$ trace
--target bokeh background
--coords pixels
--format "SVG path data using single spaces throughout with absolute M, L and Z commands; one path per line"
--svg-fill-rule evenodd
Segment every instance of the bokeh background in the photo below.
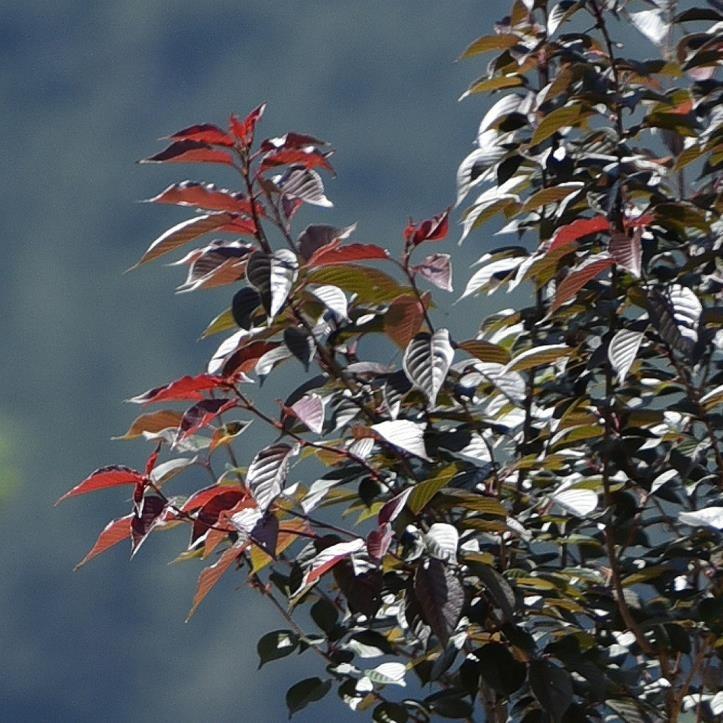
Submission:
M 196 122 L 224 123 L 231 111 L 242 114 L 263 100 L 270 102 L 260 132 L 269 137 L 292 129 L 325 138 L 335 146 L 338 177 L 326 185 L 335 209 L 318 209 L 306 221 L 346 224 L 359 221 L 357 240 L 395 246 L 409 214 L 420 220 L 440 211 L 454 200 L 456 165 L 470 151 L 479 119 L 488 101 L 476 97 L 459 104 L 456 98 L 484 70 L 483 61 L 454 63 L 461 50 L 503 14 L 503 0 L 378 0 L 290 1 L 248 0 L 98 0 L 91 2 L 30 0 L 3 4 L 0 23 L 1 239 L 0 515 L 0 721 L 285 721 L 284 692 L 293 681 L 321 672 L 315 657 L 293 657 L 257 670 L 256 640 L 263 631 L 285 626 L 258 597 L 231 577 L 212 593 L 191 623 L 183 624 L 195 587 L 198 564 L 167 566 L 184 544 L 184 532 L 156 536 L 131 563 L 119 547 L 75 574 L 71 571 L 108 520 L 126 513 L 126 494 L 109 492 L 51 507 L 58 496 L 96 467 L 112 463 L 143 465 L 147 445 L 109 440 L 124 432 L 139 409 L 120 401 L 185 373 L 201 372 L 217 341 L 194 341 L 211 318 L 228 305 L 229 289 L 175 296 L 183 271 L 158 264 L 122 276 L 156 235 L 187 216 L 182 210 L 136 203 L 185 177 L 231 184 L 232 178 L 209 166 L 137 166 L 134 161 L 162 149 L 157 138 Z M 331 693 L 326 701 L 299 713 L 299 721 L 355 719 Z M 456 292 L 460 293 L 484 241 L 471 239 L 456 264 Z M 462 304 L 450 313 L 450 326 L 464 316 Z

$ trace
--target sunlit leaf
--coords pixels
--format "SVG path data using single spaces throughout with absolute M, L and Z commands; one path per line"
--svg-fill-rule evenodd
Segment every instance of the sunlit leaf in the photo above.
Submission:
M 296 449 L 286 444 L 281 443 L 272 445 L 263 449 L 255 456 L 248 469 L 246 477 L 246 482 L 261 511 L 265 511 L 280 493 L 286 481 L 291 456 L 296 453 Z
M 433 334 L 424 332 L 417 335 L 409 344 L 404 354 L 403 363 L 405 373 L 414 386 L 422 391 L 428 398 L 430 405 L 434 405 L 438 394 L 443 384 L 454 356 L 454 351 L 450 343 L 448 329 L 437 329 Z
M 234 564 L 242 553 L 245 546 L 244 543 L 237 543 L 224 551 L 216 563 L 204 569 L 200 575 L 196 594 L 195 594 L 192 607 L 187 616 L 186 623 L 191 618 L 210 591 L 217 584 L 221 578 Z
M 644 333 L 626 329 L 621 329 L 614 334 L 610 342 L 608 349 L 608 359 L 615 370 L 621 383 L 624 381 L 635 360 L 640 346 L 644 337 Z
M 143 482 L 144 475 L 137 471 L 125 466 L 116 465 L 99 468 L 92 473 L 88 477 L 59 498 L 55 504 L 56 506 L 68 498 L 118 486 L 136 485 Z
M 75 571 L 95 557 L 103 553 L 114 546 L 124 541 L 130 542 L 131 538 L 131 522 L 133 518 L 133 514 L 129 514 L 121 518 L 111 521 L 101 532 L 92 548 L 80 562 L 74 567 Z
M 551 314 L 561 306 L 574 298 L 581 289 L 590 281 L 594 279 L 612 266 L 613 260 L 606 254 L 598 254 L 587 259 L 572 270 L 568 274 L 559 284 L 550 308 Z
M 384 329 L 386 334 L 402 349 L 406 348 L 410 341 L 419 331 L 424 320 L 424 308 L 416 296 L 410 295 L 403 295 L 398 297 L 391 303 L 384 316 Z

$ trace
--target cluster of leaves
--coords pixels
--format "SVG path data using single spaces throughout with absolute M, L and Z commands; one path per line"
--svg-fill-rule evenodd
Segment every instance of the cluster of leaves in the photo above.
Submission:
M 291 227 L 301 205 L 329 206 L 320 172 L 331 170 L 328 144 L 298 132 L 254 143 L 263 105 L 226 129 L 206 124 L 183 129 L 150 162 L 224 164 L 239 172 L 241 192 L 188 181 L 170 186 L 152 201 L 187 206 L 199 212 L 156 239 L 139 262 L 139 266 L 214 232 L 225 235 L 191 251 L 179 263 L 189 268 L 184 290 L 232 285 L 232 306 L 212 321 L 204 336 L 232 331 L 213 354 L 206 372 L 154 388 L 131 401 L 164 407 L 138 416 L 124 438 L 145 438 L 155 446 L 144 472 L 118 466 L 99 469 L 64 497 L 122 485 L 133 487 L 132 512 L 108 524 L 82 563 L 128 539 L 134 554 L 152 532 L 188 524 L 192 537 L 181 558 L 214 559 L 201 573 L 192 613 L 227 570 L 238 569 L 287 621 L 257 643 L 262 663 L 309 650 L 323 659 L 324 673 L 291 686 L 286 699 L 292 713 L 336 688 L 344 703 L 381 721 L 426 720 L 433 716 L 494 721 L 676 721 L 684 709 L 707 721 L 723 712 L 723 424 L 722 241 L 723 85 L 715 76 L 723 61 L 721 2 L 677 12 L 674 2 L 581 0 L 515 0 L 509 16 L 468 47 L 463 58 L 493 52 L 486 74 L 464 94 L 501 93 L 481 122 L 476 148 L 458 169 L 458 207 L 474 189 L 480 193 L 462 215 L 463 239 L 500 216 L 518 243 L 483 254 L 461 297 L 521 288 L 529 304 L 482 318 L 476 338 L 460 339 L 435 323 L 430 287 L 452 291 L 451 257 L 429 250 L 449 233 L 449 210 L 405 229 L 399 259 L 382 246 L 355 242 L 355 227 L 308 226 L 298 234 Z M 275 410 L 264 409 L 248 390 L 287 363 L 307 377 Z M 242 466 L 234 453 L 234 440 L 253 420 L 278 434 Z M 661 50 L 656 60 L 625 57 L 613 35 L 621 27 Z M 212 483 L 185 496 L 166 493 L 172 477 L 202 468 Z M 392 694 L 414 675 L 428 690 L 404 699 Z M 389 364 L 369 359 L 387 344 Z

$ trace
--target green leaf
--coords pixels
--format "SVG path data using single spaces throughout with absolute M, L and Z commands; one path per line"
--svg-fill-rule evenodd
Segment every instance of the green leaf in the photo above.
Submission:
M 425 332 L 417 335 L 409 344 L 405 352 L 403 360 L 403 368 L 410 382 L 427 396 L 430 405 L 434 405 L 437 395 L 445 380 L 455 352 L 451 346 L 448 329 L 441 328 L 431 334 Z
M 459 343 L 457 347 L 465 351 L 474 357 L 484 362 L 503 364 L 507 364 L 510 360 L 510 354 L 505 348 L 487 341 L 474 339 Z
M 276 630 L 268 633 L 261 637 L 257 644 L 257 651 L 260 659 L 259 668 L 268 662 L 286 657 L 297 649 L 299 640 L 298 635 L 294 632 L 290 630 Z
M 530 686 L 536 698 L 542 707 L 548 714 L 554 723 L 559 723 L 562 719 L 565 712 L 571 706 L 573 695 L 573 689 L 569 672 L 546 660 L 533 660 L 530 662 L 528 677 Z
M 544 188 L 535 193 L 526 200 L 520 209 L 519 213 L 526 213 L 537 210 L 547 205 L 559 202 L 583 188 L 583 184 L 579 182 L 570 182 L 568 183 L 563 183 L 553 186 Z
M 482 36 L 469 45 L 461 55 L 459 59 L 466 59 L 486 52 L 498 50 L 502 51 L 515 46 L 520 41 L 517 37 L 508 33 L 507 35 L 502 35 Z
M 412 289 L 400 286 L 396 280 L 378 269 L 368 268 L 352 264 L 324 267 L 313 271 L 306 276 L 308 283 L 337 286 L 348 294 L 356 294 L 358 301 L 365 303 L 378 304 L 390 302 L 402 294 L 410 293 Z
M 575 104 L 559 108 L 551 112 L 546 116 L 542 120 L 534 132 L 530 142 L 530 146 L 536 146 L 549 138 L 563 127 L 577 126 L 587 114 L 584 110 L 584 106 L 579 103 Z
M 471 95 L 508 88 L 521 86 L 524 84 L 524 80 L 520 75 L 514 74 L 515 75 L 499 76 L 492 78 L 483 78 L 478 80 L 471 84 L 467 90 L 462 94 L 458 100 L 462 100 Z
M 540 345 L 524 351 L 513 358 L 507 365 L 505 369 L 508 372 L 513 371 L 517 372 L 526 371 L 536 367 L 554 364 L 569 356 L 574 350 L 566 345 L 552 344 L 554 345 Z
M 301 681 L 289 688 L 286 694 L 286 702 L 289 712 L 289 717 L 306 707 L 310 703 L 321 700 L 331 689 L 332 681 L 329 679 L 323 681 L 318 677 L 312 677 Z
M 450 464 L 437 472 L 434 476 L 416 484 L 407 500 L 407 505 L 414 515 L 419 514 L 434 496 L 439 491 L 446 486 L 453 477 L 458 473 L 459 469 L 456 464 Z

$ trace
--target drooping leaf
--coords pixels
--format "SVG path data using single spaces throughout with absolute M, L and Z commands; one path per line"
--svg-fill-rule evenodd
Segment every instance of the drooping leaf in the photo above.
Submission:
M 403 295 L 398 297 L 391 303 L 384 316 L 384 331 L 400 348 L 404 349 L 419 331 L 424 320 L 424 308 L 416 296 L 412 295 Z
M 488 564 L 477 559 L 474 554 L 467 554 L 464 559 L 470 566 L 473 572 L 479 577 L 480 581 L 487 591 L 492 600 L 502 613 L 503 619 L 509 621 L 513 619 L 514 614 L 516 607 L 516 598 L 513 590 L 507 580 L 496 570 Z
M 612 366 L 615 370 L 621 383 L 623 383 L 631 367 L 635 360 L 644 336 L 642 332 L 625 329 L 621 329 L 614 334 L 610 342 L 608 349 L 608 358 Z
M 333 207 L 332 203 L 324 194 L 324 189 L 321 177 L 317 172 L 299 165 L 293 165 L 282 175 L 273 180 L 284 196 L 294 199 L 298 199 L 307 203 L 324 207 Z
M 298 261 L 295 255 L 289 249 L 279 249 L 271 254 L 267 254 L 261 251 L 254 252 L 249 258 L 247 265 L 247 278 L 258 292 L 270 318 L 274 318 L 279 312 L 289 296 L 298 272 Z
M 549 138 L 563 127 L 575 126 L 585 117 L 584 106 L 580 103 L 574 103 L 571 105 L 567 105 L 552 111 L 544 117 L 535 130 L 533 134 L 530 142 L 532 146 L 538 145 Z
M 151 244 L 145 253 L 137 263 L 136 267 L 154 260 L 159 257 L 175 250 L 181 246 L 207 233 L 230 225 L 235 218 L 233 214 L 222 212 L 197 216 L 182 222 L 166 231 Z
M 425 425 L 407 420 L 395 420 L 382 422 L 372 425 L 371 429 L 385 441 L 402 450 L 424 459 L 429 459 L 424 443 L 424 435 Z
M 332 245 L 336 247 L 353 233 L 356 228 L 356 224 L 343 228 L 339 228 L 327 225 L 309 225 L 305 229 L 299 236 L 297 240 L 297 247 L 302 258 L 307 262 L 318 251 L 325 247 Z
M 116 465 L 97 469 L 81 482 L 59 498 L 55 504 L 56 506 L 65 500 L 72 497 L 86 494 L 97 491 L 114 487 L 131 485 L 134 486 L 143 482 L 144 478 L 143 474 L 128 467 Z
M 368 534 L 366 540 L 366 545 L 367 551 L 371 558 L 375 560 L 383 560 L 393 538 L 393 531 L 389 522 L 384 522 Z
M 157 494 L 147 495 L 143 497 L 139 510 L 133 515 L 131 523 L 132 557 L 134 556 L 151 533 L 163 520 L 163 514 L 166 508 L 167 500 Z
M 259 657 L 259 669 L 266 663 L 275 660 L 283 658 L 291 654 L 297 649 L 299 641 L 298 635 L 294 632 L 290 630 L 278 630 L 267 633 L 260 638 L 257 644 L 257 650 Z
M 236 400 L 218 399 L 207 399 L 199 402 L 188 409 L 184 414 L 179 425 L 179 439 L 183 439 L 187 437 L 191 436 L 203 428 L 214 422 L 217 417 L 230 409 L 234 408 L 239 405 Z
M 161 152 L 140 161 L 140 163 L 216 163 L 228 165 L 233 165 L 233 157 L 227 152 L 215 149 L 207 143 L 190 140 L 180 140 L 173 143 Z
M 711 527 L 719 530 L 723 530 L 723 506 L 711 506 L 706 508 L 701 509 L 691 512 L 680 512 L 678 516 L 679 521 L 684 524 L 695 527 Z
M 569 356 L 573 350 L 565 344 L 553 344 L 551 345 L 540 345 L 524 351 L 515 356 L 506 366 L 506 371 L 513 371 L 518 372 L 525 371 L 540 366 L 546 366 L 557 363 Z
M 452 268 L 449 254 L 436 253 L 426 257 L 421 264 L 412 267 L 413 272 L 421 276 L 431 283 L 435 286 L 449 292 L 453 292 L 452 281 Z
M 564 669 L 544 659 L 537 659 L 530 662 L 528 674 L 529 683 L 533 693 L 542 707 L 548 714 L 554 723 L 559 723 L 572 702 L 573 698 L 573 690 L 572 683 L 569 673 Z
M 317 394 L 311 393 L 303 397 L 288 408 L 309 430 L 317 434 L 322 432 L 324 417 L 324 404 L 322 398 Z
M 329 679 L 323 681 L 317 677 L 302 680 L 291 687 L 286 694 L 286 702 L 289 712 L 289 718 L 296 712 L 305 708 L 308 704 L 322 699 L 331 689 L 332 681 Z
M 482 36 L 468 46 L 461 56 L 461 59 L 469 58 L 477 55 L 483 53 L 496 50 L 503 51 L 513 47 L 521 41 L 514 35 L 510 34 L 508 35 L 500 35 Z
M 583 184 L 579 182 L 568 182 L 541 189 L 528 198 L 521 207 L 520 212 L 525 213 L 532 211 L 536 211 L 550 204 L 554 204 L 562 201 L 574 193 L 578 192 L 583 188 Z
M 442 645 L 446 647 L 450 635 L 454 630 L 460 618 L 465 599 L 464 588 L 450 566 L 438 559 L 432 558 L 424 561 L 418 565 L 414 580 L 414 592 L 424 618 L 427 623 L 432 629 Z
M 335 286 L 331 285 L 320 285 L 309 289 L 309 293 L 335 314 L 338 318 L 343 320 L 348 318 L 348 304 L 346 296 L 342 290 Z
M 350 541 L 334 544 L 318 553 L 312 560 L 303 580 L 302 586 L 306 587 L 314 585 L 322 576 L 340 562 L 356 552 L 358 552 L 365 548 L 366 544 L 365 540 L 361 538 L 356 538 Z
M 263 158 L 261 164 L 261 169 L 263 170 L 284 165 L 297 165 L 309 169 L 323 168 L 333 173 L 334 170 L 327 158 L 332 154 L 329 152 L 323 152 L 317 148 L 308 146 L 304 148 L 283 148 L 266 153 Z
M 314 340 L 310 333 L 303 327 L 287 327 L 284 331 L 283 337 L 285 345 L 291 354 L 301 362 L 306 370 L 308 371 L 310 363 L 314 355 L 315 347 Z
M 224 551 L 216 562 L 202 571 L 199 577 L 197 591 L 194 597 L 192 608 L 187 615 L 186 622 L 188 622 L 213 587 L 218 583 L 221 578 L 239 558 L 243 551 L 246 543 L 236 543 Z
M 281 492 L 287 477 L 290 459 L 296 452 L 295 448 L 287 444 L 280 443 L 265 447 L 255 456 L 247 472 L 246 482 L 261 511 L 265 511 Z
M 459 533 L 456 527 L 447 523 L 435 522 L 423 536 L 426 548 L 430 556 L 437 559 L 448 562 L 456 563 L 457 550 L 459 543 Z
M 203 507 L 217 496 L 230 492 L 234 495 L 234 502 L 242 498 L 244 493 L 241 488 L 223 484 L 216 484 L 200 489 L 190 496 L 181 507 L 182 512 L 192 512 Z
M 702 305 L 696 294 L 690 289 L 678 284 L 672 284 L 664 294 L 654 289 L 649 292 L 648 296 L 650 304 L 651 317 L 660 335 L 670 347 L 679 351 L 689 357 L 698 338 L 698 326 L 702 310 Z
M 429 401 L 430 405 L 434 405 L 438 394 L 443 385 L 454 356 L 454 350 L 450 342 L 448 329 L 440 328 L 432 334 L 425 332 L 418 334 L 408 345 L 403 358 L 403 368 L 412 384 L 426 395 Z
M 606 254 L 601 253 L 590 257 L 569 272 L 558 286 L 549 313 L 554 313 L 560 306 L 573 299 L 577 294 L 587 283 L 612 266 L 613 260 Z
M 226 381 L 221 377 L 209 374 L 202 374 L 195 376 L 185 376 L 164 386 L 154 388 L 142 394 L 132 398 L 128 401 L 141 404 L 156 403 L 164 401 L 196 401 L 204 398 L 201 392 L 214 390 L 227 385 Z
M 451 464 L 438 471 L 434 476 L 416 484 L 412 490 L 408 500 L 408 505 L 413 514 L 419 514 L 436 494 L 443 488 L 449 486 L 449 482 L 459 471 L 457 464 Z
M 130 514 L 110 522 L 106 526 L 101 532 L 92 548 L 86 555 L 74 568 L 75 571 L 95 557 L 103 553 L 114 546 L 122 542 L 131 540 L 131 522 L 133 518 L 134 514 Z
M 261 304 L 261 296 L 254 288 L 248 287 L 243 287 L 236 292 L 233 298 L 231 312 L 234 321 L 240 328 L 248 330 L 252 327 L 252 318 L 255 311 Z
M 630 272 L 634 276 L 639 278 L 641 274 L 642 249 L 640 237 L 640 233 L 634 233 L 630 236 L 617 232 L 612 234 L 609 246 L 609 251 L 616 264 Z
M 395 520 L 401 513 L 409 497 L 414 488 L 408 487 L 385 503 L 379 512 L 378 521 L 380 526 Z
M 514 658 L 507 646 L 494 642 L 485 645 L 476 652 L 480 673 L 485 683 L 502 696 L 508 696 L 519 690 L 525 681 L 527 671 L 525 665 Z
M 159 432 L 165 429 L 173 428 L 177 428 L 183 415 L 179 412 L 174 410 L 158 410 L 158 411 L 140 415 L 134 420 L 128 430 L 124 435 L 112 438 L 122 440 L 130 440 L 140 438 L 146 433 L 151 434 Z

